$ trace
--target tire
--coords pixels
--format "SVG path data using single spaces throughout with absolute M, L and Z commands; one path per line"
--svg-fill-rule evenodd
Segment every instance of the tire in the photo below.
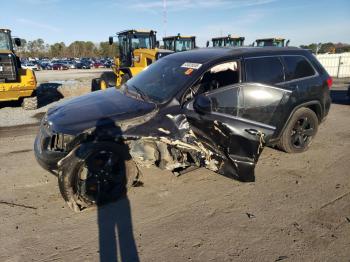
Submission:
M 32 97 L 24 98 L 22 102 L 22 108 L 25 110 L 34 110 L 38 108 L 38 101 L 36 96 L 34 97 Z
M 100 142 L 96 143 L 85 143 L 78 146 L 78 147 L 64 163 L 58 176 L 58 181 L 61 194 L 71 209 L 77 212 L 94 205 L 102 205 L 117 200 L 126 194 L 127 188 L 137 183 L 138 175 L 139 172 L 135 163 L 130 157 L 128 151 L 128 147 L 125 145 L 107 142 Z
M 282 150 L 288 153 L 300 153 L 306 151 L 309 147 L 313 139 L 317 132 L 318 128 L 318 119 L 314 111 L 308 108 L 303 107 L 296 110 L 286 127 L 282 135 L 278 144 L 278 147 Z
M 123 75 L 121 79 L 121 85 L 125 83 L 131 78 L 129 74 L 127 73 L 123 74 Z
M 92 78 L 91 87 L 91 92 L 97 91 L 100 90 L 100 79 L 98 78 L 94 78 L 93 80 Z
M 101 79 L 101 83 L 103 80 L 106 84 L 107 88 L 110 87 L 116 86 L 116 74 L 115 76 L 114 72 L 105 72 L 103 73 L 102 73 L 101 77 L 100 77 Z

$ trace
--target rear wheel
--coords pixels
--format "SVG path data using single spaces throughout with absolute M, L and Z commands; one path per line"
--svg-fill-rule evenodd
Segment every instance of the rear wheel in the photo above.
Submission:
M 99 90 L 100 90 L 100 79 L 98 78 L 94 78 L 96 79 L 92 79 L 91 86 L 91 92 L 93 92 Z
M 306 151 L 310 145 L 313 139 L 317 132 L 318 128 L 318 119 L 315 113 L 311 109 L 307 108 L 299 108 L 293 115 L 286 128 L 283 133 L 278 145 L 279 148 L 286 152 L 291 153 L 297 153 Z
M 101 205 L 118 199 L 123 196 L 126 192 L 127 187 L 136 183 L 138 176 L 138 171 L 134 161 L 130 159 L 127 147 L 123 145 L 104 142 L 98 143 L 88 143 L 80 145 L 79 147 L 63 166 L 62 171 L 59 175 L 59 186 L 62 196 L 67 202 L 70 208 L 77 212 L 93 205 Z
M 38 101 L 36 96 L 34 97 L 28 97 L 23 99 L 22 104 L 22 108 L 26 110 L 34 110 L 38 108 Z
M 101 89 L 103 89 L 102 86 L 103 83 L 105 88 L 106 86 L 106 88 L 116 86 L 116 74 L 115 76 L 114 72 L 104 72 L 103 74 L 102 72 L 101 79 Z
M 129 74 L 127 73 L 123 74 L 123 75 L 121 79 L 121 85 L 125 83 L 131 78 Z

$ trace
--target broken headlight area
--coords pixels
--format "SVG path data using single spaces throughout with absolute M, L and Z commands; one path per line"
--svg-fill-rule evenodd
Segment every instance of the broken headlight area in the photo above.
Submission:
M 69 146 L 71 143 L 75 138 L 75 136 L 64 134 L 54 134 L 51 136 L 50 143 L 48 149 L 52 151 L 66 152 L 72 146 Z

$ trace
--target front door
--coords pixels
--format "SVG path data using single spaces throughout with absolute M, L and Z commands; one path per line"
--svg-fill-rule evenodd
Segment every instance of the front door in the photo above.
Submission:
M 197 97 L 186 106 L 186 115 L 192 129 L 196 136 L 215 152 L 223 157 L 227 163 L 232 168 L 225 168 L 225 175 L 230 175 L 244 181 L 255 181 L 254 169 L 263 148 L 270 138 L 274 136 L 278 119 L 276 112 L 283 99 L 288 99 L 291 92 L 271 86 L 253 83 L 244 83 L 220 88 L 201 95 Z M 206 106 L 202 106 L 204 100 Z

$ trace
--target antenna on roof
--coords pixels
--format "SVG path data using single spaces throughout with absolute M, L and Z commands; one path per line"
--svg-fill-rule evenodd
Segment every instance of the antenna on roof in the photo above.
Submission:
M 166 37 L 167 23 L 167 7 L 166 0 L 163 0 L 163 21 L 164 33 L 164 37 Z

